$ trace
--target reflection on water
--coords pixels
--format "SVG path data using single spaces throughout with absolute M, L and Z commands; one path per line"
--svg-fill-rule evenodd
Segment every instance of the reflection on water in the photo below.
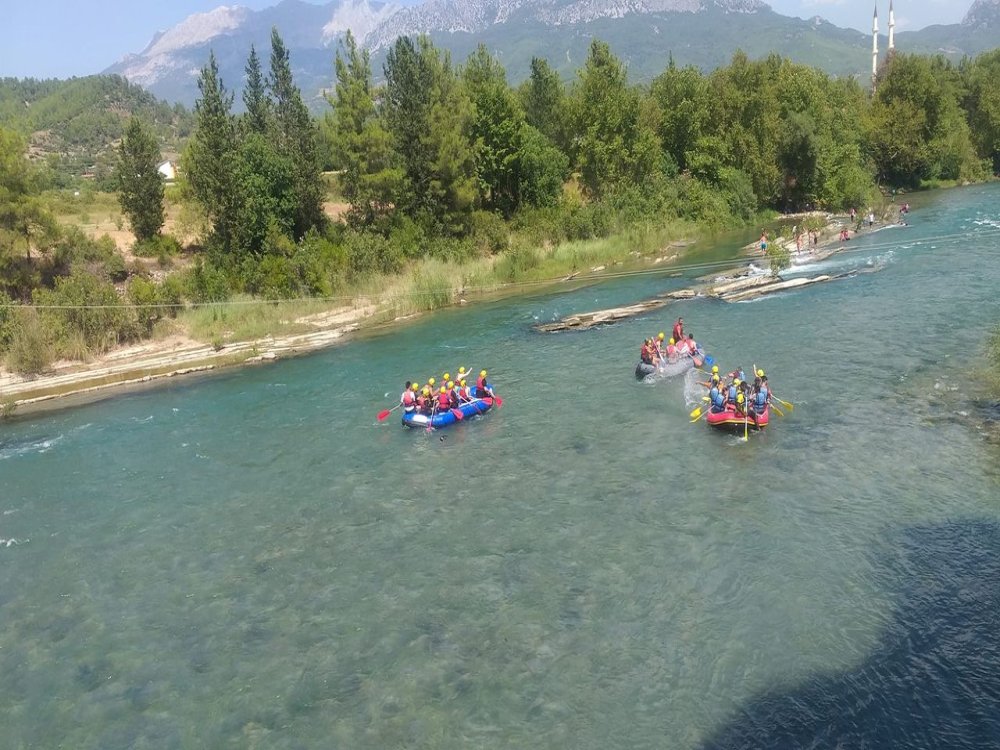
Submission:
M 909 244 L 885 270 L 743 306 L 691 299 L 641 319 L 579 334 L 542 336 L 530 329 L 535 318 L 636 301 L 681 280 L 641 276 L 576 291 L 453 310 L 319 355 L 5 425 L 0 433 L 0 538 L 31 541 L 0 548 L 0 719 L 7 747 L 510 748 L 897 746 L 975 748 L 996 745 L 997 647 L 997 454 L 973 429 L 945 417 L 974 395 L 964 373 L 996 305 L 995 228 L 971 223 L 996 218 L 998 185 L 944 193 L 897 234 Z M 745 444 L 715 434 L 687 418 L 698 389 L 681 376 L 645 387 L 632 376 L 637 344 L 678 315 L 726 370 L 760 364 L 794 411 Z M 407 431 L 374 418 L 404 382 L 458 367 L 489 368 L 505 406 L 446 432 Z M 969 230 L 962 248 L 924 239 Z

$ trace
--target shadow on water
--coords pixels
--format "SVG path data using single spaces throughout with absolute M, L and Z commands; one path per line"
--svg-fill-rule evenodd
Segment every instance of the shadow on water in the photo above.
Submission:
M 703 745 L 706 750 L 745 748 L 1000 748 L 1000 523 L 972 521 L 906 529 L 894 534 L 885 568 L 887 575 L 902 582 L 897 603 L 887 628 L 874 652 L 853 671 L 829 675 L 818 675 L 797 686 L 764 693 L 742 707 L 734 718 Z

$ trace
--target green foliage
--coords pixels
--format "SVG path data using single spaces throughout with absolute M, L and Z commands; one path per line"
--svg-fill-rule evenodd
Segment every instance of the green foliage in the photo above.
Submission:
M 162 177 L 158 170 L 160 159 L 160 150 L 154 135 L 136 116 L 130 120 L 119 149 L 119 160 L 116 172 L 121 207 L 123 212 L 128 218 L 137 240 L 141 242 L 155 237 L 163 227 L 165 218 L 163 201 L 164 189 Z
M 114 288 L 110 283 L 84 271 L 75 271 L 70 276 L 57 278 L 54 289 L 36 289 L 33 295 L 33 302 L 42 308 L 41 313 L 47 330 L 52 331 L 57 348 L 62 348 L 77 333 L 82 335 L 87 347 L 95 351 L 103 351 L 133 339 L 139 334 L 139 329 L 130 309 L 123 305 Z
M 569 151 L 569 138 L 567 118 L 568 112 L 566 105 L 564 87 L 560 78 L 545 59 L 533 57 L 530 66 L 530 76 L 519 89 L 519 95 L 525 114 L 527 122 L 541 133 L 565 153 Z
M 349 30 L 341 42 L 335 59 L 336 81 L 335 97 L 328 99 L 334 111 L 327 118 L 334 163 L 340 170 L 340 181 L 345 199 L 352 205 L 348 219 L 354 226 L 369 226 L 381 221 L 388 213 L 395 197 L 399 194 L 404 176 L 399 165 L 401 161 L 393 150 L 391 138 L 375 106 L 371 67 L 367 50 L 360 50 Z
M 31 139 L 35 150 L 46 155 L 47 184 L 56 187 L 80 186 L 84 174 L 94 177 L 103 189 L 112 189 L 111 173 L 115 162 L 114 146 L 123 136 L 129 119 L 135 116 L 150 124 L 157 139 L 176 151 L 191 130 L 192 115 L 180 105 L 173 106 L 157 99 L 142 88 L 116 75 L 96 75 L 64 80 L 0 79 L 0 122 Z
M 13 371 L 23 375 L 32 376 L 39 375 L 49 368 L 54 358 L 53 348 L 39 314 L 33 309 L 28 308 L 17 311 L 12 329 L 12 333 L 6 360 L 7 366 Z
M 662 171 L 662 148 L 650 123 L 644 121 L 639 93 L 627 85 L 625 67 L 611 52 L 607 44 L 594 40 L 584 67 L 579 74 L 579 85 L 574 104 L 574 121 L 578 124 L 579 134 L 576 139 L 576 154 L 583 182 L 590 195 L 596 196 L 616 185 L 628 182 L 643 183 Z
M 344 239 L 344 245 L 347 255 L 350 273 L 355 278 L 359 278 L 373 274 L 386 274 L 398 271 L 402 265 L 402 254 L 399 248 L 395 246 L 383 236 L 368 232 L 358 232 L 352 231 L 345 234 Z
M 963 66 L 963 77 L 967 93 L 964 98 L 964 107 L 968 114 L 971 132 L 976 144 L 980 156 L 989 160 L 995 174 L 1000 174 L 1000 84 L 1000 50 L 995 50 L 979 57 Z
M 424 36 L 415 44 L 409 37 L 400 37 L 389 51 L 385 65 L 386 86 L 384 102 L 385 121 L 403 165 L 403 176 L 393 201 L 396 207 L 424 224 L 429 232 L 443 236 L 463 234 L 476 197 L 475 161 L 469 133 L 472 116 L 472 105 L 456 77 L 447 54 L 443 54 Z

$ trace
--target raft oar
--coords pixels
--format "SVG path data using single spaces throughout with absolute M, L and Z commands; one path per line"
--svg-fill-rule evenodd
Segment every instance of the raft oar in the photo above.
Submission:
M 769 405 L 769 408 L 774 410 L 779 416 L 783 417 L 784 413 L 778 408 L 776 404 L 773 403 Z
M 459 408 L 454 408 L 450 410 L 453 416 L 459 421 L 463 420 L 465 415 Z
M 792 412 L 794 408 L 793 404 L 792 404 L 781 399 L 776 397 L 772 392 L 771 394 L 771 398 L 779 402 L 790 412 Z
M 381 411 L 377 416 L 377 420 L 381 422 L 387 418 L 391 412 L 398 408 L 402 404 L 398 404 L 394 407 Z
M 495 405 L 499 408 L 503 405 L 503 401 L 498 395 L 494 395 L 493 398 Z
M 701 418 L 706 417 L 709 412 L 703 412 L 705 413 L 701 413 L 696 417 L 693 418 L 689 421 L 692 423 L 698 422 Z M 699 407 L 699 411 L 701 408 L 703 407 Z
M 692 421 L 696 421 L 701 416 L 704 406 L 699 406 L 690 412 L 690 417 Z

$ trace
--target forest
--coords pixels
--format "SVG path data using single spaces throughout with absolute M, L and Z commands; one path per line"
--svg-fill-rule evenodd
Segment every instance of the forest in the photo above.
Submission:
M 275 29 L 267 65 L 250 49 L 239 113 L 212 57 L 199 75 L 200 96 L 193 113 L 163 105 L 117 78 L 104 97 L 128 94 L 134 103 L 114 116 L 88 114 L 82 98 L 26 107 L 49 82 L 2 82 L 0 129 L 0 356 L 18 372 L 41 372 L 54 357 L 81 358 L 153 333 L 161 322 L 189 306 L 231 299 L 328 299 L 386 286 L 385 279 L 409 275 L 420 291 L 419 309 L 450 303 L 467 285 L 510 283 L 550 268 L 560 248 L 574 247 L 559 270 L 570 270 L 600 258 L 601 248 L 582 255 L 572 243 L 605 237 L 643 252 L 662 245 L 662 227 L 678 225 L 703 231 L 746 225 L 774 212 L 866 209 L 888 192 L 991 178 L 1000 168 L 1000 50 L 955 65 L 942 58 L 894 53 L 879 72 L 874 93 L 853 79 L 835 78 L 775 55 L 754 61 L 738 52 L 728 65 L 708 73 L 671 62 L 649 85 L 634 85 L 621 61 L 598 39 L 573 81 L 563 81 L 545 59 L 533 59 L 528 80 L 513 88 L 501 63 L 483 47 L 458 64 L 426 38 L 398 38 L 379 76 L 349 33 L 337 48 L 327 109 L 318 119 L 309 112 L 294 81 L 288 50 Z M 106 184 L 114 188 L 136 239 L 133 255 L 159 258 L 162 272 L 126 262 L 110 238 L 95 239 L 54 219 L 50 197 L 62 185 L 53 164 L 26 159 L 29 135 L 52 120 L 63 123 L 59 136 L 94 149 L 109 145 Z M 170 139 L 180 148 L 180 181 L 170 198 L 197 218 L 198 239 L 186 246 L 164 232 L 164 192 L 154 169 Z M 348 208 L 333 219 L 324 208 L 332 191 Z

